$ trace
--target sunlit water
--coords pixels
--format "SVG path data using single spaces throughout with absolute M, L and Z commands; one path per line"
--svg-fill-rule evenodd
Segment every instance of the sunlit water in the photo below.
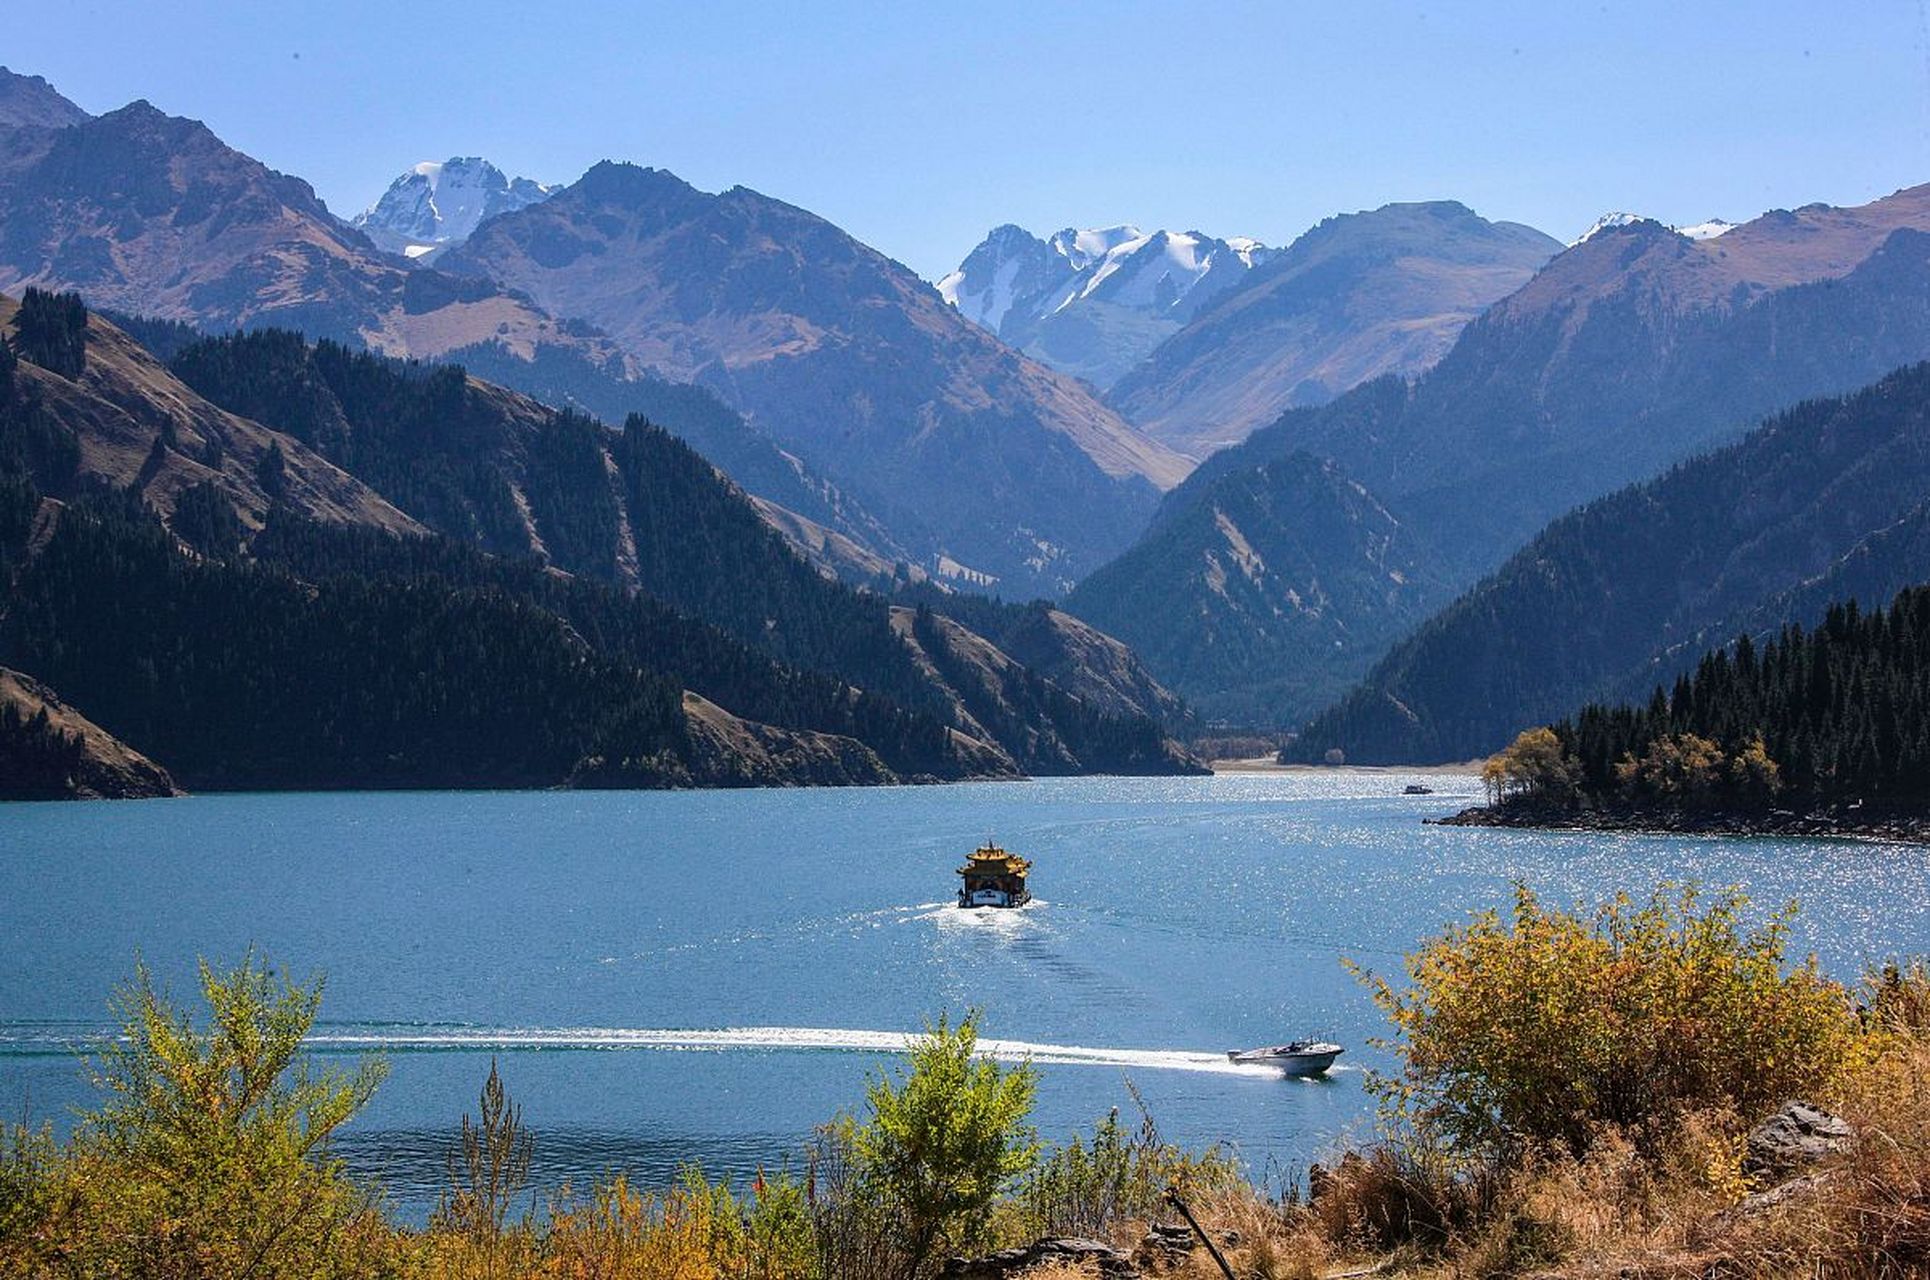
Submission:
M 191 995 L 196 957 L 231 963 L 252 943 L 297 975 L 327 974 L 320 1054 L 385 1053 L 393 1073 L 342 1147 L 414 1213 L 433 1199 L 449 1138 L 495 1057 L 538 1137 L 537 1174 L 546 1185 L 620 1170 L 656 1182 L 688 1160 L 733 1175 L 792 1162 L 811 1126 L 861 1102 L 864 1082 L 930 1017 L 980 1007 L 993 1051 L 1040 1065 L 1040 1128 L 1061 1137 L 1118 1107 L 1136 1121 L 1128 1081 L 1172 1140 L 1231 1143 L 1258 1176 L 1287 1177 L 1366 1121 L 1363 1069 L 1386 1060 L 1369 1042 L 1384 1027 L 1343 958 L 1386 972 L 1421 938 L 1476 909 L 1505 902 L 1517 877 L 1562 900 L 1646 890 L 1665 877 L 1740 884 L 1762 905 L 1801 899 L 1798 941 L 1843 975 L 1891 954 L 1930 950 L 1930 859 L 1923 848 L 1856 843 L 1536 833 L 1422 826 L 1471 798 L 1471 778 L 1426 778 L 1441 794 L 1406 798 L 1401 775 L 1294 774 L 1163 780 L 1094 779 L 924 788 L 734 792 L 252 795 L 135 803 L 0 806 L 0 1114 L 61 1120 L 89 1098 L 75 1049 L 105 1029 L 105 998 L 141 958 L 176 995 Z M 1018 912 L 962 912 L 948 905 L 960 857 L 988 835 L 1034 859 L 1034 904 Z M 1226 1062 L 1224 1050 L 1317 1033 L 1349 1047 L 1331 1079 L 1301 1082 Z

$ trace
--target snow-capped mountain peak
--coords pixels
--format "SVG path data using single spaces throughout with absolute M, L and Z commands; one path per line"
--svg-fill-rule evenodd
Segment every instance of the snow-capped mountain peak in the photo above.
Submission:
M 1584 243 L 1604 231 L 1645 221 L 1652 221 L 1642 215 L 1626 212 L 1612 212 L 1603 215 L 1579 237 L 1571 243 L 1570 247 Z M 1668 225 L 1668 230 L 1693 240 L 1704 240 L 1716 238 L 1735 228 L 1738 224 L 1719 219 L 1711 219 L 1705 222 L 1684 226 Z
M 1101 228 L 1065 228 L 1043 240 L 1010 224 L 994 229 L 956 270 L 937 282 L 940 294 L 965 316 L 1049 364 L 1105 387 L 1208 301 L 1275 253 L 1254 239 L 1221 240 L 1198 232 L 1145 231 L 1130 223 Z
M 417 259 L 464 241 L 487 218 L 526 207 L 548 198 L 557 189 L 526 178 L 509 179 L 496 166 L 478 157 L 455 157 L 443 162 L 424 161 L 398 177 L 376 203 L 353 219 L 351 224 L 367 233 L 381 248 Z
M 1634 224 L 1646 220 L 1643 215 L 1622 211 L 1617 211 L 1604 214 L 1579 236 L 1570 242 L 1571 246 L 1583 244 L 1605 231 Z

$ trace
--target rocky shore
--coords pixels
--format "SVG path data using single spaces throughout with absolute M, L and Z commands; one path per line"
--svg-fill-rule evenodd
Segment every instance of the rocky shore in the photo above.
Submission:
M 1753 812 L 1706 810 L 1559 809 L 1510 805 L 1472 807 L 1448 817 L 1425 819 L 1431 825 L 1501 827 L 1558 830 L 1614 831 L 1705 835 L 1774 836 L 1930 843 L 1930 814 L 1862 805 L 1842 806 L 1806 811 L 1781 809 Z

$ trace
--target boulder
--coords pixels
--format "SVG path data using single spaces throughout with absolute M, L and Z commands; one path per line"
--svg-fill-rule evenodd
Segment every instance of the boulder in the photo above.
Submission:
M 975 1259 L 956 1257 L 945 1262 L 941 1275 L 949 1280 L 1006 1280 L 1048 1263 L 1096 1263 L 1099 1274 L 1109 1280 L 1139 1280 L 1141 1274 L 1126 1254 L 1103 1242 L 1086 1238 L 1067 1237 L 1042 1239 L 1028 1246 L 1007 1249 Z
M 1749 1133 L 1743 1171 L 1752 1176 L 1789 1174 L 1845 1150 L 1854 1136 L 1849 1124 L 1839 1117 L 1803 1102 L 1789 1102 Z
M 1195 1241 L 1192 1229 L 1184 1223 L 1156 1223 L 1151 1224 L 1141 1243 L 1141 1248 L 1167 1254 L 1184 1255 L 1192 1251 Z

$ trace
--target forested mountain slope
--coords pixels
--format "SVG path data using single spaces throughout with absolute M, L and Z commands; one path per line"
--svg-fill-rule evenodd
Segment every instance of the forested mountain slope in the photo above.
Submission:
M 1299 723 L 1366 670 L 1403 628 L 1415 624 L 1443 595 L 1444 575 L 1430 547 L 1371 494 L 1330 462 L 1298 453 L 1237 474 L 1204 501 L 1158 523 L 1132 550 L 1090 577 L 1067 598 L 1066 609 L 1127 642 L 1145 663 L 1209 719 L 1262 725 Z
M 1743 440 L 1581 508 L 1555 522 L 1504 565 L 1395 647 L 1346 699 L 1314 720 L 1289 754 L 1314 760 L 1336 746 L 1358 762 L 1456 761 L 1493 751 L 1523 727 L 1555 721 L 1591 698 L 1620 693 L 1669 671 L 1670 653 L 1740 619 L 1761 630 L 1813 619 L 1814 590 L 1879 589 L 1898 580 L 1930 580 L 1930 562 L 1915 558 L 1925 544 L 1912 536 L 1930 488 L 1930 366 L 1917 364 L 1850 396 L 1808 402 L 1769 421 Z
M 0 424 L 0 566 L 13 580 L 0 625 L 0 659 L 48 681 L 109 730 L 167 763 L 189 786 L 579 785 L 858 781 L 1014 774 L 1014 754 L 946 723 L 951 700 L 892 628 L 885 604 L 830 581 L 790 553 L 743 494 L 682 443 L 635 417 L 619 432 L 467 377 L 460 368 L 414 366 L 270 330 L 179 344 L 168 369 L 72 299 L 35 295 L 14 314 Z M 1001 726 L 1029 759 L 1042 736 L 1070 744 L 1061 768 L 1189 768 L 1150 720 L 1109 715 L 1061 693 Z M 102 452 L 97 434 L 148 423 L 147 471 L 180 475 L 158 515 L 137 483 L 77 460 Z M 250 488 L 181 455 L 211 423 L 260 443 Z M 119 417 L 55 412 L 121 368 Z M 360 506 L 303 502 L 299 466 L 351 486 Z

